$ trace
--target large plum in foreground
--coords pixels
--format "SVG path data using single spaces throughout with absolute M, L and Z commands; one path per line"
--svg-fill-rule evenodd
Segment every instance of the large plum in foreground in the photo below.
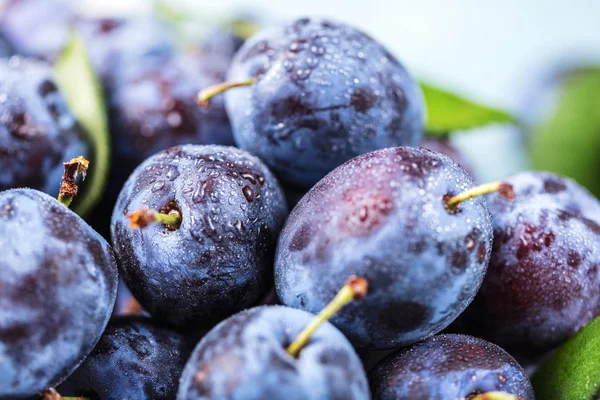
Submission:
M 334 326 L 326 322 L 315 331 L 309 341 L 296 357 L 291 356 L 285 349 L 314 317 L 309 313 L 281 306 L 262 306 L 243 311 L 225 320 L 209 332 L 196 347 L 185 367 L 177 396 L 177 400 L 225 400 L 230 399 L 259 400 L 265 399 L 278 400 L 330 399 L 369 400 L 369 389 L 364 370 L 356 353 L 348 341 Z
M 238 311 L 258 303 L 272 286 L 272 266 L 277 237 L 287 213 L 283 192 L 275 178 L 258 158 L 236 148 L 212 145 L 183 145 L 169 148 L 150 157 L 135 170 L 120 193 L 112 218 L 112 238 L 124 280 L 138 301 L 155 319 L 181 327 L 194 327 L 209 326 Z M 130 228 L 128 214 L 148 207 L 165 214 L 179 214 L 180 225 L 171 227 L 158 223 L 136 230 Z
M 280 236 L 276 255 L 275 282 L 277 292 L 283 304 L 313 312 L 321 310 L 342 284 L 346 276 L 353 274 L 366 278 L 370 286 L 369 295 L 359 303 L 349 305 L 331 320 L 356 346 L 382 349 L 403 346 L 433 335 L 446 327 L 464 310 L 475 295 L 483 279 L 491 251 L 492 237 L 491 219 L 483 198 L 470 199 L 453 212 L 447 210 L 445 202 L 448 195 L 454 195 L 474 186 L 473 181 L 461 167 L 444 155 L 421 148 L 399 147 L 375 151 L 352 159 L 329 174 L 307 193 L 291 213 Z
M 101 335 L 113 309 L 118 280 L 116 263 L 109 245 L 75 214 L 53 198 L 32 189 L 17 189 L 0 192 L 0 313 L 0 399 L 29 398 L 41 391 L 62 381 L 79 365 L 92 349 Z

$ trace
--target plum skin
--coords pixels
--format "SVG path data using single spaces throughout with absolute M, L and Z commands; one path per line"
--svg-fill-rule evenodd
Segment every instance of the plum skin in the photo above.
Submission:
M 367 278 L 370 292 L 363 300 L 348 305 L 331 320 L 357 347 L 377 349 L 394 348 L 410 344 L 439 332 L 452 322 L 466 307 L 475 295 L 483 279 L 491 251 L 492 237 L 491 219 L 483 198 L 476 198 L 463 203 L 456 214 L 448 213 L 443 202 L 444 195 L 458 193 L 474 186 L 473 181 L 461 167 L 444 155 L 421 148 L 400 147 L 379 150 L 354 158 L 327 175 L 301 200 L 291 213 L 279 237 L 275 267 L 275 285 L 282 304 L 316 313 L 321 310 L 352 274 Z
M 587 191 L 570 179 L 544 172 L 523 172 L 507 179 L 515 188 L 515 201 L 508 203 L 494 195 L 489 197 L 489 205 L 493 216 L 494 244 L 488 272 L 478 295 L 459 321 L 461 329 L 498 344 L 522 361 L 532 361 L 556 347 L 594 317 L 600 315 L 600 203 Z
M 115 302 L 118 277 L 116 262 L 110 246 L 78 216 L 56 200 L 38 191 L 30 189 L 14 189 L 0 193 L 0 251 L 3 255 L 0 259 L 0 368 L 0 397 L 4 399 L 29 397 L 64 380 L 83 360 L 95 345 L 108 321 Z
M 161 325 L 145 317 L 118 317 L 111 320 L 98 343 L 88 357 L 57 390 L 63 396 L 88 396 L 105 400 L 143 400 L 147 399 L 162 400 L 170 400 L 176 396 L 178 381 L 186 361 L 194 346 L 185 336 Z
M 87 157 L 90 152 L 89 145 L 85 134 L 70 111 L 55 83 L 51 66 L 45 62 L 26 58 L 14 57 L 10 59 L 0 60 L 0 94 L 4 99 L 0 104 L 0 190 L 21 187 L 30 187 L 52 195 L 58 195 L 64 162 L 80 155 Z
M 284 183 L 308 189 L 330 171 L 352 157 L 380 148 L 403 145 L 418 145 L 422 134 L 424 107 L 419 87 L 396 58 L 369 36 L 349 26 L 318 18 L 302 18 L 290 23 L 264 29 L 246 41 L 236 54 L 227 75 L 227 82 L 240 82 L 256 76 L 256 82 L 248 87 L 237 88 L 226 93 L 226 108 L 232 124 L 234 137 L 238 146 L 247 150 L 264 160 Z
M 169 148 L 152 156 L 139 166 L 129 178 L 120 194 L 113 214 L 111 228 L 113 243 L 124 281 L 143 307 L 157 320 L 180 327 L 197 328 L 209 326 L 238 311 L 256 304 L 272 286 L 272 266 L 277 236 L 287 214 L 283 193 L 275 178 L 258 158 L 236 148 L 213 145 L 184 145 Z M 132 230 L 125 214 L 147 207 L 157 210 L 172 206 L 182 214 L 181 226 L 172 232 L 160 224 L 154 224 L 144 229 Z
M 460 399 L 468 398 L 472 394 L 498 391 L 515 395 L 521 399 L 534 400 L 533 389 L 524 370 L 511 355 L 499 347 L 482 339 L 465 335 L 445 334 L 432 337 L 426 341 L 396 352 L 381 361 L 369 374 L 369 381 L 374 399 L 381 400 L 437 398 Z
M 282 306 L 262 306 L 243 311 L 223 321 L 209 332 L 196 347 L 184 368 L 177 397 L 178 400 L 210 399 L 214 400 L 235 399 L 284 399 L 288 400 L 303 399 L 369 399 L 369 390 L 365 372 L 356 353 L 345 337 L 329 323 L 320 326 L 295 359 L 287 353 L 286 348 L 314 316 L 306 312 Z

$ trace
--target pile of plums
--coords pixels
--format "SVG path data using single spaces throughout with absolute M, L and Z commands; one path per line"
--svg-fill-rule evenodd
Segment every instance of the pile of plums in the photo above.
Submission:
M 0 68 L 0 273 L 0 399 L 83 397 L 87 399 L 481 399 L 493 392 L 505 399 L 534 399 L 533 389 L 521 364 L 535 364 L 600 313 L 600 202 L 572 180 L 545 172 L 524 172 L 500 182 L 478 185 L 460 154 L 446 142 L 423 140 L 424 102 L 418 85 L 392 53 L 354 27 L 320 18 L 305 18 L 265 28 L 244 42 L 222 30 L 184 51 L 177 47 L 174 33 L 153 18 L 88 19 L 58 1 L 9 0 L 1 15 Z M 79 30 L 106 93 L 113 156 L 106 195 L 86 222 L 57 199 L 65 160 L 92 154 L 91 144 L 54 81 L 51 64 L 68 38 L 70 25 Z M 349 282 L 359 279 L 365 290 L 359 294 Z

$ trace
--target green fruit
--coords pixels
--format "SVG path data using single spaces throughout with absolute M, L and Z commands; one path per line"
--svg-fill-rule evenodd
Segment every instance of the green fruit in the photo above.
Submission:
M 600 67 L 575 69 L 563 74 L 533 102 L 533 107 L 543 107 L 543 115 L 530 126 L 528 131 L 531 164 L 534 169 L 546 170 L 570 177 L 585 186 L 597 196 L 600 196 Z
M 556 353 L 538 369 L 532 379 L 536 400 L 591 400 L 600 398 L 600 317 L 590 322 L 575 335 L 562 345 Z

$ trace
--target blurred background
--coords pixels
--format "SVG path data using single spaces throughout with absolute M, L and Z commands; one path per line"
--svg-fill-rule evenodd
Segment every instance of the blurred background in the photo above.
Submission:
M 521 0 L 492 1 L 466 0 L 455 2 L 431 0 L 414 1 L 402 0 L 329 0 L 278 1 L 260 0 L 222 0 L 216 1 L 172 0 L 165 3 L 172 9 L 182 10 L 199 21 L 188 28 L 200 35 L 233 15 L 250 15 L 266 23 L 306 15 L 328 16 L 361 28 L 389 48 L 415 76 L 477 101 L 501 108 L 525 119 L 552 106 L 540 103 L 539 92 L 568 67 L 600 63 L 600 2 L 593 0 L 558 1 Z M 450 141 L 461 150 L 478 171 L 480 180 L 499 179 L 529 166 L 521 138 L 522 129 L 512 126 L 489 126 L 473 132 L 453 134 Z M 85 14 L 102 15 L 152 13 L 155 5 L 151 0 L 71 0 Z
M 360 28 L 386 46 L 419 80 L 462 96 L 472 102 L 508 112 L 517 121 L 512 124 L 478 124 L 486 126 L 465 130 L 460 128 L 447 132 L 449 142 L 456 147 L 473 167 L 479 181 L 500 179 L 527 168 L 544 169 L 573 177 L 600 196 L 600 187 L 600 103 L 596 94 L 600 89 L 600 0 L 551 1 L 533 0 L 480 1 L 466 0 L 456 2 L 429 0 L 415 1 L 353 0 L 308 0 L 287 2 L 266 0 L 223 0 L 210 2 L 201 0 L 65 0 L 81 15 L 95 17 L 158 15 L 175 29 L 181 37 L 193 37 L 196 44 L 227 21 L 242 17 L 263 25 L 308 15 L 326 16 Z M 48 28 L 33 15 L 21 16 L 21 21 L 31 17 L 31 29 L 47 29 L 41 34 L 63 45 L 69 36 L 61 13 L 68 13 L 63 7 L 53 6 L 56 0 L 39 0 L 40 12 L 57 21 L 54 27 Z M 136 51 L 138 36 L 122 46 L 128 52 Z M 3 3 L 20 2 L 16 0 L 7 0 Z M 148 37 L 146 42 L 157 39 Z

